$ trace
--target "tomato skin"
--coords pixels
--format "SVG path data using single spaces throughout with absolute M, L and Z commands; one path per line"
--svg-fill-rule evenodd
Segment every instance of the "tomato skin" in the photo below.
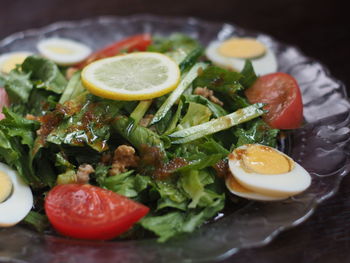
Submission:
M 151 36 L 150 34 L 138 34 L 140 35 L 135 35 L 116 42 L 109 45 L 97 51 L 90 55 L 87 59 L 76 66 L 76 68 L 81 69 L 91 62 L 104 58 L 111 57 L 116 55 L 124 51 L 128 52 L 139 51 L 145 51 L 152 41 Z
M 79 184 L 62 184 L 54 187 L 47 195 L 45 201 L 45 210 L 50 222 L 57 231 L 63 235 L 79 239 L 100 240 L 106 240 L 111 239 L 128 230 L 132 225 L 138 221 L 149 212 L 149 208 L 145 206 L 113 192 L 96 186 Z
M 303 108 L 301 92 L 296 80 L 291 75 L 284 73 L 278 72 L 259 77 L 255 83 L 244 92 L 250 102 L 255 103 L 260 102 L 268 104 L 263 107 L 269 111 L 264 115 L 263 118 L 271 127 L 279 129 L 295 129 L 301 126 L 303 119 Z

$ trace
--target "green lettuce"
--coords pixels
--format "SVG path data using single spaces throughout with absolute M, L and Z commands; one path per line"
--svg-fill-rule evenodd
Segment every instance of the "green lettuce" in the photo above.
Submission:
M 46 141 L 57 145 L 66 144 L 73 146 L 81 146 L 88 145 L 93 149 L 99 152 L 105 151 L 107 148 L 107 142 L 110 136 L 110 123 L 117 114 L 122 106 L 122 103 L 110 100 L 100 99 L 90 95 L 89 98 L 78 112 L 71 116 L 67 116 L 47 137 Z
M 46 182 L 42 182 L 38 176 L 34 171 L 31 151 L 34 144 L 35 132 L 39 126 L 39 122 L 28 120 L 6 108 L 3 108 L 3 113 L 6 118 L 0 121 L 0 155 L 3 160 L 18 171 L 18 173 L 26 183 L 30 184 L 35 187 L 41 186 Z
M 204 123 L 205 122 L 209 121 L 210 118 L 212 113 L 211 112 L 209 108 L 201 104 L 190 102 L 187 110 L 185 115 L 180 122 L 177 127 L 177 130 L 179 130 L 187 128 Z
M 276 140 L 279 130 L 277 129 L 273 129 L 268 125 L 260 118 L 247 123 L 241 127 L 236 129 L 234 133 L 238 140 L 236 146 L 238 147 L 242 145 L 247 144 L 257 143 L 273 147 L 277 146 L 276 145 Z

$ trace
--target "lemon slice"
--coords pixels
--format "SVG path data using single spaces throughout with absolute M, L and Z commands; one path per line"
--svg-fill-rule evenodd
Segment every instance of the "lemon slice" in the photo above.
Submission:
M 154 52 L 138 52 L 125 55 L 121 55 L 109 58 L 99 60 L 90 64 L 83 69 L 82 74 L 82 81 L 85 87 L 93 94 L 101 97 L 118 100 L 144 100 L 159 97 L 175 89 L 180 79 L 180 71 L 178 65 L 168 57 L 162 54 Z

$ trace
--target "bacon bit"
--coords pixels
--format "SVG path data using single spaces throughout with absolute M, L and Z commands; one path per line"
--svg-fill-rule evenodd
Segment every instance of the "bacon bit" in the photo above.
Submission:
M 224 105 L 222 101 L 221 101 L 216 97 L 214 96 L 214 92 L 206 87 L 202 88 L 203 87 L 198 87 L 194 90 L 194 94 L 203 96 L 203 97 L 207 98 L 214 103 L 219 105 L 222 106 Z
M 230 169 L 229 171 L 228 161 L 225 159 L 216 163 L 213 167 L 214 168 L 216 172 L 218 177 L 222 178 L 226 178 L 229 174 L 230 176 Z
M 127 168 L 132 167 L 138 167 L 139 157 L 135 155 L 135 150 L 133 147 L 125 145 L 121 145 L 119 146 L 118 146 L 114 153 L 112 167 L 109 171 L 109 175 L 116 175 L 127 171 Z

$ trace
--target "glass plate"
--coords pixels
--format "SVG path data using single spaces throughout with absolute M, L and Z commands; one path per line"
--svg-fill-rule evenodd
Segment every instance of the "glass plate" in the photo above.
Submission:
M 256 202 L 248 202 L 238 210 L 200 228 L 194 233 L 183 236 L 160 245 L 153 239 L 133 241 L 105 242 L 87 242 L 49 235 L 41 235 L 20 226 L 0 230 L 0 261 L 23 262 L 63 262 L 67 263 L 80 262 L 151 262 L 210 261 L 222 259 L 231 255 L 241 249 L 265 245 L 283 230 L 298 225 L 309 217 L 320 202 L 331 196 L 336 192 L 342 177 L 350 171 L 349 151 L 350 128 L 350 104 L 343 84 L 330 76 L 329 71 L 318 62 L 303 55 L 297 48 L 283 44 L 264 34 L 244 30 L 232 24 L 213 23 L 193 18 L 174 18 L 139 15 L 126 17 L 103 17 L 81 21 L 57 23 L 41 29 L 22 32 L 12 35 L 0 42 L 0 53 L 18 50 L 25 50 L 36 52 L 36 43 L 43 38 L 53 36 L 65 37 L 78 40 L 96 49 L 127 36 L 144 32 L 155 34 L 167 35 L 173 32 L 182 32 L 200 40 L 205 45 L 216 39 L 222 40 L 234 35 L 255 37 L 273 49 L 278 58 L 279 70 L 293 75 L 299 82 L 303 96 L 305 125 L 292 133 L 289 140 L 291 157 L 305 167 L 313 177 L 312 186 L 304 193 L 283 202 L 262 203 Z

